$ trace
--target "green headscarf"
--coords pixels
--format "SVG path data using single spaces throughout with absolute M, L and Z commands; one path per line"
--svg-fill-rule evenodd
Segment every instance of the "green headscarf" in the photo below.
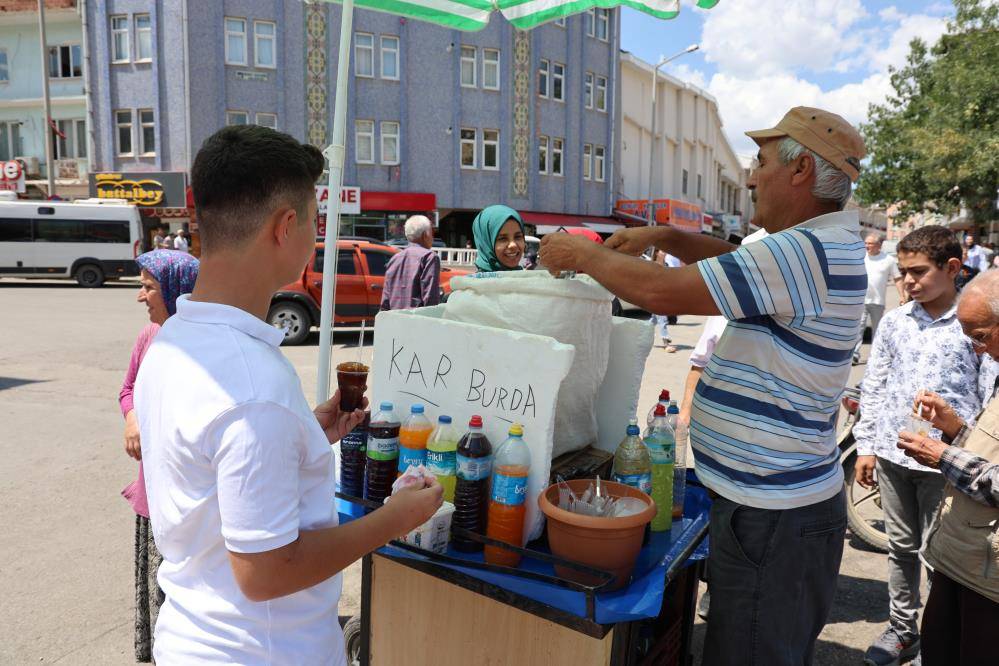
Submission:
M 522 232 L 524 232 L 524 225 L 519 213 L 510 207 L 503 205 L 493 205 L 484 209 L 478 214 L 473 223 L 473 230 L 474 242 L 477 250 L 476 267 L 481 271 L 486 272 L 514 270 L 503 265 L 495 255 L 495 247 L 496 239 L 505 223 L 511 218 L 517 221 Z

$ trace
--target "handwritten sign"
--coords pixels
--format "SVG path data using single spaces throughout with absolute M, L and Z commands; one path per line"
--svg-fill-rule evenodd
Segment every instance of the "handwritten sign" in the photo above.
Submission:
M 509 426 L 516 421 L 524 426 L 524 440 L 531 450 L 532 460 L 526 502 L 525 538 L 540 537 L 543 524 L 536 497 L 547 486 L 551 461 L 556 400 L 561 383 L 568 373 L 575 352 L 572 346 L 559 343 L 551 338 L 440 319 L 444 306 L 416 310 L 381 312 L 376 319 L 376 336 L 370 398 L 373 404 L 386 400 L 392 401 L 398 414 L 408 413 L 411 403 L 423 403 L 432 422 L 443 414 L 450 415 L 458 430 L 464 430 L 472 414 L 483 416 L 485 434 L 495 450 L 506 439 Z

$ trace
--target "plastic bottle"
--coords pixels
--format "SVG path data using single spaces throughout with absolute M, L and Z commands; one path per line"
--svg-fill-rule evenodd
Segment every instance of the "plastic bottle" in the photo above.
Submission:
M 398 472 L 400 476 L 411 466 L 417 466 L 424 465 L 426 461 L 426 445 L 434 427 L 424 413 L 424 405 L 417 403 L 411 406 L 410 415 L 400 429 L 399 436 L 400 443 L 398 465 Z
M 366 480 L 367 484 L 365 491 L 367 499 L 380 503 L 391 494 L 391 486 L 397 476 L 397 460 L 399 456 L 399 442 L 400 422 L 393 410 L 393 404 L 389 402 L 382 402 L 378 411 L 370 421 L 367 448 Z
M 651 426 L 657 406 L 661 405 L 665 408 L 668 407 L 670 400 L 670 392 L 666 389 L 662 389 L 657 402 L 650 410 L 647 416 L 647 427 Z
M 689 427 L 678 424 L 679 410 L 675 401 L 671 401 L 670 405 L 667 411 L 667 419 L 673 429 L 675 438 L 674 480 L 673 485 L 672 518 L 677 519 L 682 518 L 685 492 L 686 468 L 685 460 L 689 434 Z
M 657 505 L 657 512 L 651 523 L 651 531 L 657 532 L 670 530 L 672 523 L 672 503 L 673 499 L 675 443 L 674 432 L 668 422 L 666 408 L 660 404 L 655 409 L 653 421 L 642 439 L 649 451 L 652 465 L 652 490 L 651 494 Z
M 642 443 L 637 419 L 632 418 L 629 422 L 626 432 L 626 436 L 619 445 L 615 453 L 613 469 L 613 480 L 633 487 L 651 495 L 652 488 L 651 477 L 651 459 L 647 447 Z
M 526 509 L 525 503 L 531 459 L 530 449 L 523 439 L 523 427 L 515 422 L 508 431 L 509 437 L 500 446 L 494 456 L 491 493 L 488 514 L 487 536 L 519 547 L 523 546 L 523 531 Z M 487 563 L 511 567 L 518 566 L 522 557 L 518 554 L 498 547 L 486 545 L 484 556 Z
M 469 430 L 459 441 L 456 452 L 457 473 L 454 499 L 455 511 L 452 518 L 452 525 L 480 534 L 485 534 L 488 510 L 488 488 L 490 479 L 492 458 L 492 446 L 482 431 L 483 424 L 481 416 L 475 415 L 470 419 Z M 455 549 L 462 552 L 478 552 L 484 547 L 481 543 L 455 536 L 450 540 Z
M 364 421 L 357 426 L 340 441 L 341 457 L 341 465 L 340 488 L 343 493 L 357 497 L 364 497 L 366 461 L 367 456 L 366 452 L 371 412 L 366 411 Z
M 443 496 L 445 501 L 454 503 L 454 498 L 456 478 L 456 450 L 459 438 L 458 433 L 452 424 L 452 417 L 442 414 L 438 419 L 438 424 L 427 443 L 427 467 L 437 478 L 443 489 Z

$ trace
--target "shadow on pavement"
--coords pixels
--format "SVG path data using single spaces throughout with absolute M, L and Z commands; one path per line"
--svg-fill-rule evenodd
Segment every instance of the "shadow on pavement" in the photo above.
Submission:
M 0 376 L 0 391 L 15 388 L 24 385 L 36 383 L 42 383 L 50 380 L 30 379 L 24 379 Z
M 62 282 L 44 281 L 26 281 L 12 282 L 5 280 L 0 280 L 0 288 L 19 289 L 78 289 L 82 290 L 87 289 L 78 285 L 75 281 L 67 280 Z M 107 282 L 97 289 L 138 289 L 139 285 L 137 282 Z
M 857 577 L 839 573 L 837 594 L 827 623 L 850 623 L 858 621 L 865 621 L 875 623 L 887 622 L 889 617 L 888 609 L 889 603 L 887 584 L 883 581 Z
M 864 652 L 858 649 L 826 640 L 820 639 L 816 642 L 813 663 L 817 666 L 855 666 L 862 663 Z M 703 658 L 703 649 L 706 632 L 706 625 L 702 622 L 695 625 L 692 634 L 693 657 L 692 664 L 701 666 Z

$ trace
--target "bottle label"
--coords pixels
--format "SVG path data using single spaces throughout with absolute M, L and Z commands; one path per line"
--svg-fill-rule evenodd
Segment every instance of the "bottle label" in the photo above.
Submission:
M 456 454 L 457 470 L 457 474 L 458 478 L 468 481 L 475 481 L 488 479 L 491 473 L 492 461 L 492 455 L 479 458 L 471 458 Z
M 651 473 L 641 474 L 620 475 L 615 473 L 613 476 L 614 481 L 630 486 L 651 495 L 652 487 L 652 482 Z
M 425 449 L 412 449 L 402 446 L 399 450 L 399 459 L 398 470 L 403 473 L 411 466 L 417 467 L 424 464 L 426 460 L 426 453 Z
M 426 465 L 428 470 L 435 475 L 441 477 L 456 475 L 456 453 L 453 451 L 435 451 L 427 450 L 427 460 Z
M 647 442 L 647 447 L 650 453 L 650 457 L 653 464 L 673 464 L 675 461 L 675 456 L 674 447 L 670 445 L 665 446 Z
M 363 424 L 356 427 L 349 433 L 341 439 L 340 443 L 341 447 L 341 452 L 345 453 L 357 451 L 366 452 L 367 436 L 367 430 Z
M 510 506 L 517 506 L 523 504 L 526 498 L 528 476 L 508 476 L 496 473 L 493 477 L 491 499 L 495 502 Z
M 373 460 L 384 461 L 395 460 L 399 454 L 399 437 L 387 438 L 380 438 L 369 436 L 367 446 L 367 456 Z

